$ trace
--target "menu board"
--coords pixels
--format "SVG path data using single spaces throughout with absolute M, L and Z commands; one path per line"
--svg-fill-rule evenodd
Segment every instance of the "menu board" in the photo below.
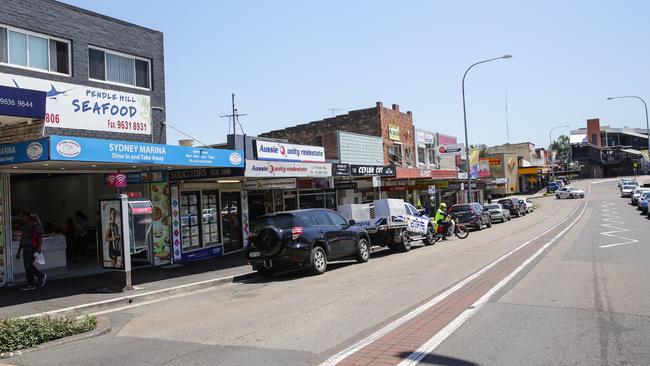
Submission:
M 0 287 L 4 282 L 4 277 L 5 273 L 4 262 L 5 257 L 4 248 L 4 209 L 3 205 L 4 201 L 4 185 L 3 178 L 0 174 Z
M 154 265 L 163 265 L 171 262 L 171 240 L 170 223 L 171 219 L 170 214 L 170 202 L 169 185 L 165 183 L 152 183 L 150 186 L 151 199 L 153 206 L 153 222 L 152 226 L 153 234 L 153 253 Z
M 197 248 L 201 246 L 200 227 L 201 223 L 199 220 L 199 198 L 200 192 L 196 191 L 190 192 L 181 192 L 180 200 L 181 206 L 181 222 L 182 244 L 183 249 L 188 248 Z
M 203 191 L 202 204 L 203 244 L 205 245 L 219 243 L 221 240 L 219 233 L 219 228 L 218 219 L 219 215 L 218 206 L 218 191 Z

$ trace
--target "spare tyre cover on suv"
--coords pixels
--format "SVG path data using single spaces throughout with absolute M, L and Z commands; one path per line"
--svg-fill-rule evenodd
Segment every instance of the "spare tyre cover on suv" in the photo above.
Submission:
M 282 230 L 276 227 L 268 226 L 261 229 L 257 235 L 255 235 L 252 239 L 253 244 L 266 256 L 273 256 L 278 254 L 282 248 Z

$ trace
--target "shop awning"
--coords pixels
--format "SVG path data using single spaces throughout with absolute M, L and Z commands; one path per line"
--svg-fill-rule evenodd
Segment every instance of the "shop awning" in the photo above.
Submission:
M 192 167 L 200 168 L 211 167 L 244 168 L 243 151 L 177 146 L 117 140 L 107 140 L 53 135 L 41 139 L 0 145 L 0 170 L 8 170 L 12 172 L 41 170 L 45 171 L 70 169 L 94 171 L 113 170 L 140 170 L 144 168 L 173 169 Z

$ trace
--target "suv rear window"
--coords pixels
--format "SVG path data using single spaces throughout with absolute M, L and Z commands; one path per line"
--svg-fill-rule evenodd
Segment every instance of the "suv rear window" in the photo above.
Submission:
M 471 207 L 468 205 L 456 205 L 458 206 L 453 206 L 450 211 L 450 212 L 455 213 L 463 212 L 467 212 L 471 211 Z
M 295 219 L 293 215 L 287 214 L 279 214 L 281 215 L 264 216 L 253 220 L 251 224 L 251 232 L 256 233 L 266 226 L 273 226 L 277 227 L 281 229 L 289 229 L 295 225 Z
M 511 200 L 507 199 L 502 199 L 504 200 L 499 200 L 498 203 L 506 206 L 512 206 L 512 204 L 513 204 Z

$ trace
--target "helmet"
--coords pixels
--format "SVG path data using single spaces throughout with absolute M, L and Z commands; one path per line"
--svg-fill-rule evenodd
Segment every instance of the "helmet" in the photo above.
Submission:
M 444 209 L 442 210 L 446 209 L 446 205 L 444 202 L 440 204 L 440 209 Z

